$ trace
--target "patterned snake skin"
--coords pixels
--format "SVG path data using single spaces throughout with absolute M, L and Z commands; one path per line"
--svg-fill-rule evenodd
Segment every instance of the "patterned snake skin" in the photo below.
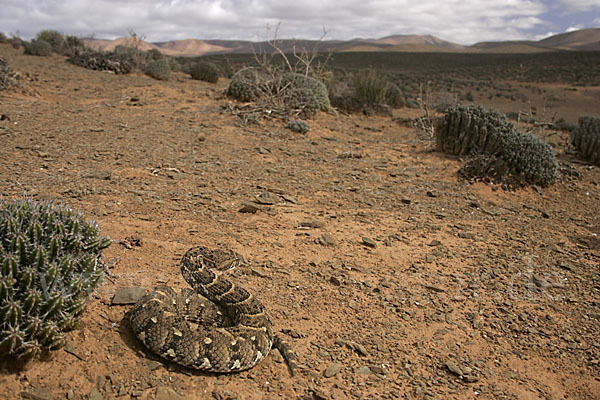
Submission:
M 190 368 L 221 373 L 242 371 L 253 367 L 267 356 L 272 347 L 277 347 L 288 363 L 293 376 L 295 369 L 295 359 L 288 345 L 274 335 L 272 323 L 263 305 L 252 294 L 223 277 L 222 273 L 242 264 L 244 260 L 240 255 L 229 250 L 213 250 L 202 247 L 193 247 L 185 253 L 180 264 L 183 277 L 194 290 L 159 287 L 142 298 L 131 311 L 130 320 L 133 331 L 148 349 L 166 359 Z

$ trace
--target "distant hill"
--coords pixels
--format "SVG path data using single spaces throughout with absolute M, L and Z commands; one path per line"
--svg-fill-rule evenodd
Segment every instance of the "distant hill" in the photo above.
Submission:
M 562 50 L 573 51 L 600 51 L 600 28 L 592 28 L 555 35 L 538 41 L 513 41 L 481 42 L 470 46 L 466 46 L 446 41 L 430 35 L 394 35 L 376 39 L 354 39 L 346 41 L 326 40 L 320 42 L 312 40 L 278 40 L 278 47 L 283 51 L 289 54 L 293 51 L 312 50 L 318 47 L 318 51 L 347 52 L 452 52 L 485 53 L 533 53 Z M 275 51 L 267 42 L 257 42 L 238 40 L 214 40 L 186 39 L 154 43 L 140 42 L 139 47 L 143 50 L 154 48 L 166 54 L 174 56 L 197 56 L 214 54 L 266 52 Z M 85 40 L 87 45 L 97 50 L 111 51 L 118 45 L 133 45 L 133 40 L 127 37 L 113 40 L 89 39 Z
M 590 29 L 586 29 L 555 35 L 537 42 L 540 45 L 547 48 L 566 50 L 591 51 L 600 51 L 600 28 L 594 28 Z

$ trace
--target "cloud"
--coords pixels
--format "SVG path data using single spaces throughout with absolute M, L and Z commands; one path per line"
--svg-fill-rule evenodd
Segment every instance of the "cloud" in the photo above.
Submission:
M 280 37 L 320 38 L 324 25 L 328 32 L 327 39 L 348 39 L 356 37 L 379 37 L 395 34 L 432 34 L 443 39 L 465 44 L 486 40 L 523 39 L 533 36 L 528 31 L 541 28 L 546 24 L 541 16 L 549 9 L 542 0 L 506 0 L 499 2 L 484 0 L 421 0 L 417 2 L 410 0 L 297 0 L 284 2 L 279 0 L 77 0 L 3 0 L 0 24 L 7 32 L 19 31 L 25 37 L 31 37 L 41 29 L 55 29 L 67 34 L 86 35 L 93 34 L 100 38 L 113 38 L 126 35 L 129 28 L 151 41 L 191 38 L 256 39 L 265 35 L 265 26 L 281 23 Z M 578 7 L 596 6 L 600 1 L 576 0 Z

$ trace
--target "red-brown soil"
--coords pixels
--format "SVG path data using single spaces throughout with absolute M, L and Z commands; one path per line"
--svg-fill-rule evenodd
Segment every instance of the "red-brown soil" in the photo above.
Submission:
M 68 346 L 17 370 L 6 364 L 0 376 L 0 398 L 273 399 L 361 399 L 432 398 L 600 399 L 600 170 L 563 154 L 568 134 L 545 131 L 559 154 L 563 176 L 554 186 L 507 191 L 485 183 L 468 183 L 457 176 L 461 161 L 434 151 L 433 141 L 421 139 L 414 129 L 397 125 L 390 117 L 322 114 L 310 121 L 311 131 L 305 135 L 290 132 L 280 120 L 245 126 L 221 107 L 230 101 L 221 96 L 227 82 L 210 85 L 177 73 L 166 83 L 141 75 L 119 76 L 74 67 L 58 56 L 46 58 L 27 56 L 3 44 L 0 51 L 15 70 L 31 75 L 24 93 L 19 89 L 0 92 L 0 112 L 9 118 L 0 123 L 0 195 L 6 198 L 58 199 L 95 219 L 115 243 L 103 253 L 111 273 L 92 297 L 78 328 L 68 334 Z M 249 261 L 230 275 L 264 302 L 278 330 L 293 347 L 301 368 L 295 378 L 273 354 L 250 371 L 225 375 L 198 373 L 162 361 L 144 349 L 132 333 L 125 315 L 131 306 L 111 306 L 111 298 L 118 288 L 137 286 L 148 288 L 161 284 L 186 286 L 178 271 L 178 260 L 189 247 L 229 245 Z M 275 205 L 261 205 L 255 214 L 237 211 L 266 190 L 279 196 Z M 339 363 L 339 373 L 327 378 L 323 372 Z M 414 117 L 416 110 L 398 109 L 395 114 Z

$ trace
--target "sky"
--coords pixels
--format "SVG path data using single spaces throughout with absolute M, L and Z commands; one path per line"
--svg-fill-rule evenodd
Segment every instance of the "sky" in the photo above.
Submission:
M 538 39 L 576 29 L 600 27 L 600 0 L 328 0 L 70 0 L 0 0 L 0 32 L 18 35 L 27 40 L 43 29 L 56 30 L 64 34 L 109 39 L 127 36 L 131 31 L 151 42 L 157 42 L 190 38 L 207 39 L 263 40 L 273 36 L 274 29 L 279 23 L 278 38 L 319 39 L 326 31 L 325 40 L 347 40 L 357 38 L 378 38 L 399 34 L 429 34 L 445 40 L 465 45 L 483 41 Z

